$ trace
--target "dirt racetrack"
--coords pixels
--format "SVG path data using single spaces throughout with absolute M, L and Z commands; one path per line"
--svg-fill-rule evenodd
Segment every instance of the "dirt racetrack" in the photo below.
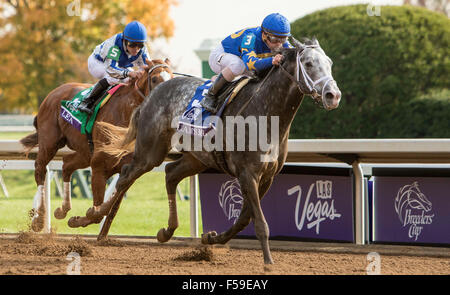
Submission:
M 366 257 L 370 251 L 379 253 L 381 260 L 381 274 L 392 275 L 433 275 L 450 274 L 450 249 L 439 247 L 368 245 L 361 246 L 349 244 L 342 244 L 271 241 L 272 254 L 275 264 L 268 267 L 264 266 L 259 243 L 254 240 L 231 240 L 226 246 L 202 246 L 198 239 L 175 239 L 165 244 L 159 244 L 154 238 L 132 238 L 112 237 L 103 242 L 97 242 L 94 237 L 79 237 L 44 234 L 21 233 L 17 235 L 7 234 L 0 234 L 0 275 L 66 274 L 68 266 L 71 262 L 66 256 L 71 252 L 77 252 L 80 256 L 80 275 L 112 275 L 125 274 L 148 275 L 258 275 L 262 274 L 275 275 L 311 275 L 315 274 L 334 275 L 365 275 L 369 262 Z

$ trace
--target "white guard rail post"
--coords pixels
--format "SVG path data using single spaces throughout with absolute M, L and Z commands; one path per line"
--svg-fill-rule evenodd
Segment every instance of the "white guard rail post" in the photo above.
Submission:
M 355 209 L 355 242 L 359 245 L 363 245 L 366 239 L 365 234 L 365 206 L 364 208 L 365 203 L 364 196 L 365 196 L 364 191 L 364 175 L 360 164 L 358 160 L 355 160 L 352 164 L 354 175 L 354 195 L 355 201 L 354 199 Z
M 191 237 L 194 238 L 199 238 L 198 219 L 198 175 L 195 175 L 190 177 L 190 229 Z

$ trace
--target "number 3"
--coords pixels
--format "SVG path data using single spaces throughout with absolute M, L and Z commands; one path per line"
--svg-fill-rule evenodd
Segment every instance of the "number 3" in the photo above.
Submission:
M 243 44 L 247 46 L 250 45 L 252 40 L 252 36 L 251 35 L 247 35 L 249 36 L 246 36 L 246 42 Z

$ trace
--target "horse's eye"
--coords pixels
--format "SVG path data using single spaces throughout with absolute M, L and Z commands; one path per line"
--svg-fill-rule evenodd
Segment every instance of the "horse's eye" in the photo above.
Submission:
M 155 76 L 156 77 L 152 77 L 152 83 L 157 83 L 157 79 L 159 79 Z
M 313 67 L 312 62 L 307 62 L 306 65 L 308 68 L 312 67 L 312 65 Z

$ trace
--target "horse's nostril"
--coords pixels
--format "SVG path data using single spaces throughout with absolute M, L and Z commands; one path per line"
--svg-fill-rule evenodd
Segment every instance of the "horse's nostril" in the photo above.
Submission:
M 325 98 L 329 100 L 333 99 L 335 97 L 334 93 L 330 92 L 328 92 L 325 94 Z

